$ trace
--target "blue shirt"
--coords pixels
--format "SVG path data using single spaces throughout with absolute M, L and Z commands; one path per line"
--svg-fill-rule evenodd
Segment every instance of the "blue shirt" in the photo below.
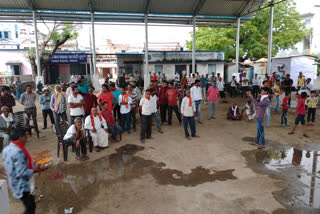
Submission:
M 110 91 L 114 96 L 116 99 L 116 103 L 119 103 L 119 95 L 121 94 L 121 90 L 119 89 L 115 90 L 117 91 Z M 114 103 L 114 100 L 112 100 L 112 103 Z
M 6 170 L 8 177 L 9 185 L 13 194 L 14 198 L 22 198 L 23 194 L 23 192 L 30 192 L 29 180 L 32 176 L 34 172 L 32 169 L 28 169 L 28 161 L 26 156 L 23 151 L 14 144 L 12 143 L 11 143 L 3 149 L 2 157 L 5 170 Z
M 200 87 L 202 88 L 206 87 L 207 82 L 206 79 L 207 78 L 200 78 Z
M 82 86 L 78 85 L 78 89 L 83 93 L 84 93 L 88 94 L 89 92 L 89 88 L 88 84 L 84 84 L 84 82 Z
M 42 94 L 39 99 L 40 103 L 42 106 L 42 110 L 46 110 L 51 109 L 50 107 L 51 95 L 50 93 L 47 97 L 45 94 Z

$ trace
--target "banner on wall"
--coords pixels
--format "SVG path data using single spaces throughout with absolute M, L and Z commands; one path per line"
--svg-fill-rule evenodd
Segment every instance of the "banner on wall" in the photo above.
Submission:
M 49 63 L 63 64 L 80 63 L 87 63 L 87 54 L 81 53 L 55 53 L 53 57 L 50 59 Z
M 178 62 L 191 61 L 192 59 L 192 52 L 188 51 L 184 52 L 176 51 L 178 52 L 173 51 L 169 51 L 167 52 L 149 52 L 148 58 L 150 63 L 151 62 L 168 62 L 173 61 Z M 196 61 L 224 61 L 224 51 L 200 51 L 195 53 Z

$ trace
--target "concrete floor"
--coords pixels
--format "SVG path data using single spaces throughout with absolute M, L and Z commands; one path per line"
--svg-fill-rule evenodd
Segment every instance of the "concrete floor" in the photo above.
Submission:
M 297 193 L 288 191 L 287 184 L 291 182 L 288 176 L 296 177 L 294 173 L 284 177 L 282 172 L 265 170 L 265 163 L 249 157 L 247 153 L 257 152 L 257 147 L 248 144 L 256 134 L 256 122 L 250 123 L 244 120 L 240 121 L 226 121 L 226 112 L 229 104 L 218 104 L 217 120 L 206 120 L 207 105 L 202 105 L 202 118 L 203 124 L 197 124 L 197 133 L 201 137 L 190 141 L 184 139 L 184 132 L 174 115 L 173 126 L 163 126 L 164 135 L 157 132 L 153 125 L 153 139 L 141 144 L 139 140 L 139 129 L 130 135 L 124 134 L 121 143 L 111 144 L 108 149 L 98 153 L 89 153 L 90 160 L 83 162 L 76 161 L 73 152 L 69 151 L 69 162 L 64 163 L 62 159 L 56 157 L 56 137 L 51 129 L 41 130 L 39 139 L 34 135 L 30 137 L 27 147 L 31 154 L 48 153 L 48 156 L 54 159 L 54 165 L 47 171 L 36 176 L 37 213 L 64 213 L 65 208 L 74 207 L 74 213 L 90 214 L 109 213 L 155 214 L 160 213 L 213 213 L 234 214 L 249 213 L 254 214 L 277 213 L 315 213 L 319 211 L 317 205 L 313 208 L 299 203 L 290 204 Z M 292 127 L 280 127 L 280 114 L 272 114 L 271 126 L 265 128 L 266 137 L 268 144 L 266 151 L 273 151 L 280 148 L 300 147 L 304 148 L 313 145 L 312 151 L 318 151 L 319 134 L 319 117 L 316 126 L 307 128 L 311 138 L 307 139 L 302 137 L 302 128 L 298 127 L 296 134 L 291 137 L 287 134 Z M 10 204 L 11 213 L 22 213 L 23 209 L 22 204 L 17 200 L 10 197 Z M 244 106 L 245 98 L 237 98 L 240 108 Z M 39 125 L 42 129 L 42 118 L 41 113 L 38 109 Z M 294 120 L 294 114 L 290 113 L 288 117 L 291 125 Z M 297 181 L 296 188 L 303 191 L 302 185 Z M 15 111 L 21 110 L 21 106 L 17 105 Z M 1 161 L 0 169 L 3 170 Z M 314 181 L 319 184 L 319 179 Z M 315 176 L 319 178 L 319 173 Z

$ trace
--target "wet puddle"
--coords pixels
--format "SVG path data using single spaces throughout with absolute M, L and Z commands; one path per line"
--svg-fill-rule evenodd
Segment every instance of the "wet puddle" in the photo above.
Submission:
M 166 164 L 156 162 L 152 160 L 148 160 L 134 155 L 138 152 L 144 150 L 144 147 L 132 144 L 128 144 L 117 149 L 115 153 L 97 160 L 80 164 L 73 164 L 61 166 L 50 170 L 47 174 L 42 174 L 36 178 L 38 189 L 37 188 L 38 195 L 43 195 L 44 197 L 37 205 L 39 210 L 45 211 L 49 210 L 60 213 L 63 213 L 64 208 L 75 207 L 75 212 L 79 211 L 82 207 L 86 207 L 99 191 L 108 191 L 108 187 L 119 182 L 127 182 L 133 179 L 137 179 L 148 174 L 152 176 L 159 185 L 173 185 L 178 186 L 193 187 L 206 182 L 222 181 L 238 179 L 233 174 L 234 169 L 230 169 L 222 171 L 213 171 L 199 166 L 192 169 L 190 173 L 184 173 L 180 170 L 164 168 Z
M 296 146 L 282 145 L 276 142 L 269 142 L 269 147 L 263 150 L 256 149 L 249 151 L 243 151 L 242 154 L 247 160 L 249 167 L 260 173 L 267 173 L 276 178 L 280 178 L 282 181 L 280 185 L 284 190 L 274 193 L 275 198 L 287 207 L 298 208 L 304 208 L 316 210 L 320 212 L 320 151 L 320 144 L 310 144 L 302 148 Z M 243 141 L 249 141 L 249 138 L 244 138 Z

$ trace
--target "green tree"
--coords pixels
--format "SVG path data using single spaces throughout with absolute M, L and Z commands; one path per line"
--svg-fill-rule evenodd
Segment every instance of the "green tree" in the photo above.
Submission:
M 274 13 L 273 38 L 272 55 L 275 56 L 279 51 L 291 48 L 307 36 L 307 31 L 300 15 L 296 10 L 295 3 L 293 0 L 287 0 L 287 1 L 274 5 Z M 255 60 L 263 57 L 267 57 L 268 53 L 268 42 L 270 11 L 269 6 L 256 12 L 250 21 L 246 21 L 240 29 L 240 60 L 244 60 L 248 58 Z M 198 27 L 196 33 L 196 50 L 226 50 L 225 59 L 230 60 L 235 58 L 236 42 L 236 28 L 206 27 Z M 187 48 L 192 49 L 192 40 L 187 42 Z M 262 7 L 267 6 L 271 1 L 267 1 Z
M 55 22 L 52 24 L 48 24 L 43 21 L 42 30 L 39 30 L 40 26 L 39 24 L 38 31 L 39 41 L 39 54 L 40 58 L 41 72 L 45 68 L 54 54 L 58 49 L 58 48 L 64 44 L 69 40 L 75 40 L 78 36 L 78 32 L 79 26 L 72 23 L 67 23 Z M 35 48 L 31 48 L 27 53 L 27 58 L 29 59 L 32 69 L 33 76 L 35 77 L 37 74 L 36 53 Z M 29 25 L 32 23 L 24 23 Z

